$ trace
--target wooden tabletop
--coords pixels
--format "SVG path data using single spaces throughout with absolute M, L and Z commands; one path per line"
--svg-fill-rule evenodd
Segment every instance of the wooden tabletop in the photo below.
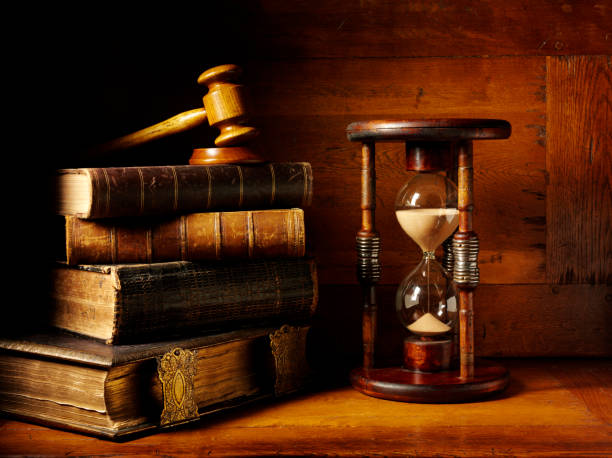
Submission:
M 0 452 L 4 455 L 163 455 L 172 456 L 308 454 L 352 455 L 485 456 L 612 456 L 612 360 L 534 360 L 502 360 L 511 372 L 510 386 L 504 394 L 485 402 L 450 405 L 432 405 L 401 403 L 376 399 L 361 394 L 347 386 L 325 389 L 269 404 L 252 405 L 248 408 L 220 414 L 184 428 L 139 438 L 122 444 L 6 419 L 0 420 Z

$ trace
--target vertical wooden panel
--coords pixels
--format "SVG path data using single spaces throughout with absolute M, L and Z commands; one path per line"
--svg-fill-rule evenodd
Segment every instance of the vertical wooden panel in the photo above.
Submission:
M 612 283 L 612 157 L 610 149 L 612 145 L 610 128 L 612 124 L 611 93 L 612 64 L 610 56 L 572 56 L 568 57 L 548 57 L 547 62 L 547 167 L 549 174 L 547 194 L 547 281 L 555 283 Z

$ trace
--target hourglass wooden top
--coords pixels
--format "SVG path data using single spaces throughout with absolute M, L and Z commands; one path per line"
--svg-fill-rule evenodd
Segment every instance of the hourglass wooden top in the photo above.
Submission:
M 374 141 L 388 142 L 395 141 L 446 141 L 467 140 L 504 139 L 509 137 L 511 133 L 511 126 L 506 120 L 492 119 L 452 118 L 444 119 L 386 120 L 359 121 L 349 124 L 346 130 L 348 139 L 352 141 L 359 141 L 363 142 Z

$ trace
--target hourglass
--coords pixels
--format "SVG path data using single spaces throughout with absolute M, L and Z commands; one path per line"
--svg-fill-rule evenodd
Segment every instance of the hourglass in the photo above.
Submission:
M 418 402 L 460 402 L 478 399 L 502 391 L 508 383 L 509 373 L 504 367 L 474 358 L 473 317 L 473 293 L 479 281 L 478 261 L 478 238 L 472 227 L 473 195 L 472 140 L 509 138 L 512 127 L 506 121 L 490 119 L 426 119 L 428 120 L 370 121 L 352 123 L 347 128 L 348 140 L 362 142 L 361 193 L 362 224 L 357 236 L 358 278 L 363 288 L 363 366 L 351 372 L 351 382 L 354 388 L 368 395 L 397 401 Z M 375 142 L 399 142 L 406 144 L 406 170 L 417 172 L 399 191 L 394 205 L 397 221 L 406 234 L 421 248 L 423 256 L 419 264 L 400 284 L 397 291 L 395 305 L 398 318 L 405 329 L 402 365 L 389 367 L 376 367 L 374 350 L 377 338 L 378 310 L 375 287 L 380 277 L 380 238 L 375 226 Z M 435 253 L 442 245 L 444 254 L 442 265 L 437 261 Z

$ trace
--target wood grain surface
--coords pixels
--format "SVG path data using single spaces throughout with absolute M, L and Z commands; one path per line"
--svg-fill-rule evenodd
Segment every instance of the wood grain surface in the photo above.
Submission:
M 283 402 L 261 404 L 208 418 L 199 423 L 173 431 L 140 438 L 124 443 L 115 443 L 6 419 L 0 420 L 0 455 L 50 456 L 69 455 L 124 456 L 135 455 L 196 456 L 329 455 L 352 456 L 376 455 L 443 456 L 538 456 L 603 457 L 612 455 L 612 427 L 610 423 L 612 408 L 612 367 L 608 360 L 538 360 L 500 360 L 511 372 L 510 384 L 504 393 L 488 401 L 449 405 L 412 404 L 381 400 L 366 396 L 344 385 L 296 396 Z
M 603 283 L 612 284 L 612 142 L 612 65 L 610 56 L 571 56 L 567 57 L 548 57 L 547 62 L 547 166 L 549 177 L 547 192 L 547 223 L 551 229 L 547 233 L 547 281 L 554 283 Z
M 603 54 L 609 52 L 612 17 L 609 4 L 594 0 L 575 2 L 560 2 L 552 0 L 525 3 L 518 0 L 501 2 L 464 0 L 451 2 L 418 0 L 409 2 L 397 2 L 390 0 L 355 2 L 318 0 L 306 2 L 284 2 L 280 0 L 268 0 L 251 7 L 253 23 L 249 28 L 253 35 L 252 53 L 275 58 L 299 57 L 303 58 L 324 57 L 374 57 L 471 56 L 587 54 Z

